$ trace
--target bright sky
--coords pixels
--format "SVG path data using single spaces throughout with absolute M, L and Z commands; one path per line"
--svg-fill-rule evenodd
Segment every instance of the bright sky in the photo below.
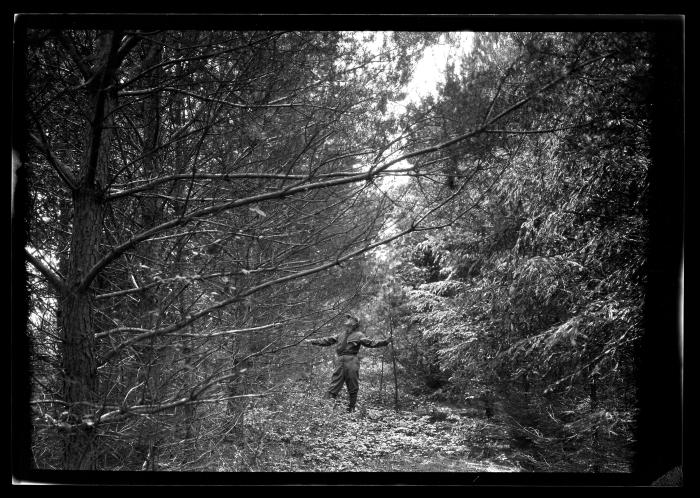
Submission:
M 457 32 L 452 34 L 457 39 L 457 43 L 450 43 L 443 34 L 437 43 L 427 49 L 414 68 L 413 77 L 405 89 L 406 97 L 401 101 L 388 103 L 387 108 L 388 112 L 395 115 L 400 114 L 409 103 L 417 103 L 420 99 L 429 95 L 437 95 L 438 85 L 444 81 L 444 69 L 449 60 L 455 64 L 456 70 L 460 69 L 460 56 L 470 52 L 472 48 L 474 32 Z M 408 177 L 386 177 L 381 180 L 382 185 L 392 188 L 403 184 L 408 181 Z M 383 36 L 377 36 L 369 45 L 377 51 L 381 48 Z M 405 160 L 393 165 L 389 169 L 402 169 L 410 166 Z M 360 40 L 364 38 L 365 32 L 359 32 L 355 34 Z
M 448 44 L 443 36 L 438 44 L 428 48 L 415 66 L 413 78 L 406 89 L 407 97 L 397 105 L 405 105 L 411 102 L 417 102 L 420 98 L 431 94 L 436 95 L 438 84 L 444 82 L 444 69 L 447 62 L 451 60 L 455 63 L 457 70 L 459 70 L 459 57 L 463 54 L 470 52 L 472 48 L 474 33 L 470 32 L 458 33 L 458 45 Z
M 405 105 L 410 102 L 416 102 L 422 97 L 432 94 L 436 94 L 438 84 L 443 81 L 443 74 L 446 63 L 451 59 L 459 71 L 459 57 L 472 51 L 474 32 L 451 32 L 452 37 L 457 39 L 457 43 L 448 42 L 447 38 L 444 34 L 439 39 L 438 43 L 428 48 L 415 66 L 413 77 L 405 90 L 407 94 L 406 99 L 394 105 Z M 363 41 L 370 50 L 380 51 L 384 37 L 390 32 L 374 32 L 376 36 L 371 41 L 366 38 L 370 32 L 355 32 L 356 39 Z

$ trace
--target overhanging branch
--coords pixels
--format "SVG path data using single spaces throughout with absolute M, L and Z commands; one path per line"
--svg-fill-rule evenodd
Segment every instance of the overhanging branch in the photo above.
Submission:
M 32 139 L 48 160 L 49 164 L 55 169 L 59 176 L 72 192 L 77 188 L 77 182 L 74 176 L 68 167 L 61 162 L 59 158 L 55 156 L 42 132 L 40 130 L 41 138 L 35 135 L 30 133 L 30 138 Z
M 188 318 L 170 326 L 141 333 L 116 346 L 104 356 L 105 363 L 119 352 L 130 345 L 158 336 L 171 334 L 188 326 L 216 310 L 241 301 L 251 295 L 270 287 L 301 278 L 329 269 L 368 251 L 402 237 L 415 230 L 413 223 L 409 228 L 404 230 L 397 234 L 361 248 L 334 260 L 310 269 L 268 281 L 248 289 L 228 299 L 222 301 L 188 317 Z M 125 328 L 120 331 L 137 331 L 143 329 Z M 108 335 L 104 333 L 100 335 Z
M 39 271 L 59 294 L 65 292 L 66 288 L 66 285 L 62 278 L 60 277 L 34 256 L 25 248 L 25 255 L 28 261 Z

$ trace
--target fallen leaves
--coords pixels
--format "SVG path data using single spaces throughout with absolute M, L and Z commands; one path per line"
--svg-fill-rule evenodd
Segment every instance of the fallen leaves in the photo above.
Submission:
M 249 414 L 249 423 L 266 426 L 268 444 L 282 447 L 287 463 L 270 462 L 269 470 L 337 472 L 364 471 L 467 471 L 493 469 L 499 472 L 511 472 L 521 470 L 504 455 L 507 445 L 500 443 L 501 434 L 496 426 L 480 419 L 463 418 L 451 413 L 442 420 L 436 421 L 429 416 L 417 416 L 412 412 L 400 412 L 379 408 L 369 408 L 364 416 L 346 413 L 340 405 L 335 409 L 328 405 L 306 405 L 304 412 L 292 410 L 284 414 L 260 411 Z

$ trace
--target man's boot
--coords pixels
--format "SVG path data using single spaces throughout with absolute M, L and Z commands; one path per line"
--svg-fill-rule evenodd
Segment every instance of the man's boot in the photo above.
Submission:
M 349 403 L 347 411 L 349 412 L 349 413 L 354 411 L 356 405 L 357 399 L 357 393 L 354 393 L 349 395 Z

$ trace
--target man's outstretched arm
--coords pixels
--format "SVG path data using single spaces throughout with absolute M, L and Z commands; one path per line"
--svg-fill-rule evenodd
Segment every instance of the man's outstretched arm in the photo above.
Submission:
M 336 337 L 325 337 L 327 338 L 309 339 L 307 341 L 308 343 L 313 345 L 320 346 L 329 346 L 334 344 L 338 342 L 337 341 Z
M 359 340 L 361 345 L 370 348 L 375 348 L 384 347 L 388 345 L 391 341 L 391 339 L 372 340 L 366 337 L 361 337 L 363 338 Z

